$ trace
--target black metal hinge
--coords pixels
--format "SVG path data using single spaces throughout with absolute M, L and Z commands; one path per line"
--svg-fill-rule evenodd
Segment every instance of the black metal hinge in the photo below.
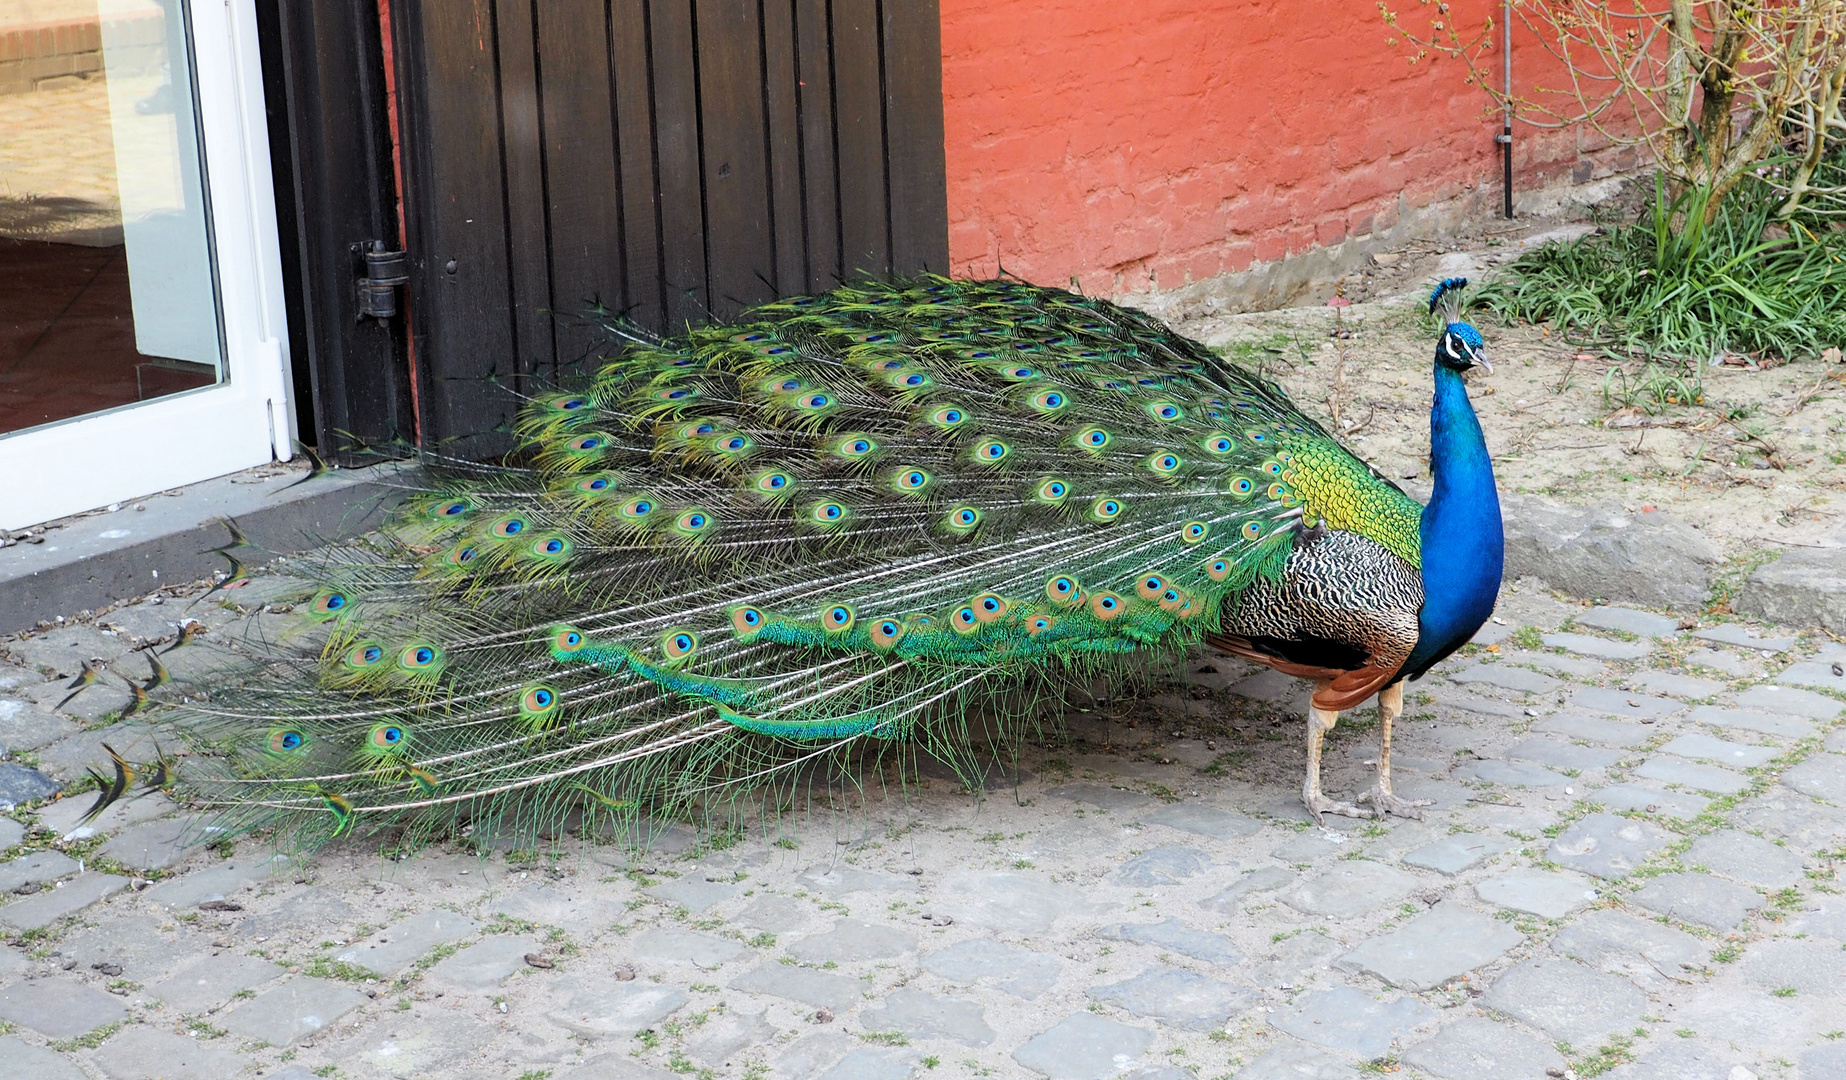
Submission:
M 363 252 L 364 273 L 356 278 L 359 317 L 392 318 L 398 314 L 396 287 L 407 283 L 409 279 L 408 254 L 404 251 L 387 251 L 384 241 L 375 240 L 354 245 L 355 252 Z

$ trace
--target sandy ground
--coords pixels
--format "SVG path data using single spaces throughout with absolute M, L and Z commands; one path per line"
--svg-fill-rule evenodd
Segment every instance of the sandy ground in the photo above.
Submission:
M 1495 371 L 1470 375 L 1471 389 L 1503 490 L 1548 496 L 1572 503 L 1616 501 L 1633 510 L 1652 504 L 1703 530 L 1734 561 L 1760 561 L 1793 546 L 1837 546 L 1842 540 L 1842 492 L 1846 487 L 1846 366 L 1811 356 L 1760 366 L 1702 365 L 1685 378 L 1698 400 L 1672 401 L 1633 391 L 1646 362 L 1572 341 L 1551 325 L 1501 325 L 1485 312 L 1476 314 Z M 1519 253 L 1521 238 L 1557 232 L 1557 221 L 1403 246 L 1346 283 L 1348 296 L 1368 297 L 1341 309 L 1317 307 L 1173 321 L 1176 327 L 1277 378 L 1303 410 L 1344 435 L 1350 448 L 1414 492 L 1427 490 L 1429 370 L 1436 331 L 1423 306 L 1431 282 L 1453 274 L 1484 281 Z

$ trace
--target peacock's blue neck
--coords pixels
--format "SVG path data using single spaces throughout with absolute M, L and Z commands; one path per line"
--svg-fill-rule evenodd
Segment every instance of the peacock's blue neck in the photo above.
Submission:
M 1424 602 L 1419 614 L 1419 640 L 1402 670 L 1405 676 L 1416 677 L 1467 641 L 1492 614 L 1502 577 L 1504 554 L 1502 522 L 1493 473 L 1482 429 L 1470 402 L 1460 373 L 1437 361 L 1431 420 L 1431 465 L 1434 483 L 1432 497 L 1421 516 L 1420 531 Z

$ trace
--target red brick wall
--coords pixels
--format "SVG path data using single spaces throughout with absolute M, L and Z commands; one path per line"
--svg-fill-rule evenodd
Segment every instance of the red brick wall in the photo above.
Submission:
M 1484 117 L 1485 94 L 1464 84 L 1461 64 L 1447 60 L 1408 65 L 1404 47 L 1391 48 L 1374 0 L 941 0 L 951 261 L 956 274 L 993 274 L 999 266 L 1042 284 L 1065 283 L 1075 276 L 1086 291 L 1115 295 L 1212 277 L 1391 225 L 1400 209 L 1441 201 L 1486 180 L 1498 199 L 1498 116 Z M 1520 186 L 1577 157 L 1574 135 L 1535 139 L 1520 130 Z M 1489 0 L 1453 0 L 1456 23 L 1477 28 L 1500 5 Z M 1514 42 L 1523 83 L 1538 65 L 1539 50 Z M 1429 11 L 1411 0 L 1399 0 L 1407 19 Z

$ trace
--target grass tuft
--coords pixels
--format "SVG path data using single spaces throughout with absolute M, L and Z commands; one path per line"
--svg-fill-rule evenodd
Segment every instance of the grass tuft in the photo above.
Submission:
M 1793 360 L 1846 344 L 1846 229 L 1819 219 L 1773 222 L 1779 197 L 1767 185 L 1751 179 L 1728 195 L 1709 224 L 1704 222 L 1706 199 L 1695 189 L 1670 200 L 1659 181 L 1651 204 L 1638 221 L 1601 227 L 1596 233 L 1568 243 L 1548 243 L 1525 254 L 1474 296 L 1473 303 L 1507 321 L 1552 322 L 1576 340 L 1648 356 L 1672 357 L 1702 362 L 1730 352 Z M 1643 385 L 1605 388 L 1664 403 L 1694 403 L 1700 390 L 1694 367 L 1683 376 L 1666 371 L 1649 372 Z

